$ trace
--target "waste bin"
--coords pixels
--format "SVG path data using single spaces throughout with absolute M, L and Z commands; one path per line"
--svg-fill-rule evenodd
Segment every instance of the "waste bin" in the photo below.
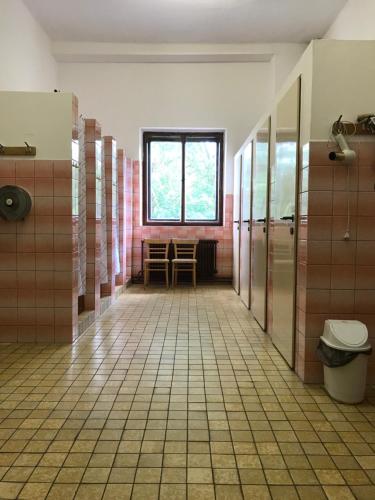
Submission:
M 336 400 L 340 402 L 353 404 L 361 402 L 364 398 L 366 386 L 367 365 L 368 357 L 371 353 L 372 349 L 368 341 L 368 333 L 366 325 L 358 321 L 352 320 L 326 320 L 323 334 L 320 338 L 320 342 L 317 349 L 318 356 L 324 365 L 324 377 L 325 387 L 329 395 Z

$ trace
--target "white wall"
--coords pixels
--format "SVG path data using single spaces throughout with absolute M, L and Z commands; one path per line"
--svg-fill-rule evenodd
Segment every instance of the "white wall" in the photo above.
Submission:
M 62 63 L 59 67 L 59 87 L 65 91 L 73 91 L 78 97 L 80 111 L 88 117 L 99 119 L 104 133 L 116 136 L 119 147 L 125 147 L 128 155 L 134 159 L 139 158 L 140 128 L 210 128 L 225 129 L 227 133 L 227 191 L 232 192 L 232 157 L 246 135 L 256 122 L 273 95 L 273 68 L 271 63 L 172 63 L 158 64 L 130 63 L 114 64 L 102 63 L 98 64 Z
M 331 128 L 333 123 L 342 114 L 344 120 L 355 122 L 359 115 L 373 112 L 374 92 L 372 83 L 375 79 L 375 40 L 326 40 L 316 40 L 311 43 L 298 63 L 289 75 L 281 90 L 252 130 L 242 145 L 241 149 L 253 139 L 257 131 L 262 125 L 267 116 L 271 114 L 274 122 L 277 104 L 296 79 L 301 75 L 301 145 L 309 141 L 329 141 L 331 136 Z
M 25 141 L 37 148 L 35 160 L 71 160 L 72 156 L 72 94 L 68 93 L 24 92 L 11 92 L 1 91 L 0 96 L 0 131 L 1 143 L 6 146 L 24 146 Z
M 0 0 L 0 90 L 9 90 L 36 91 L 53 90 L 56 86 L 56 63 L 51 53 L 51 47 L 49 39 L 30 13 L 21 0 Z
M 375 40 L 375 0 L 348 0 L 348 1 L 326 34 L 324 38 L 351 40 Z
M 359 114 L 374 113 L 374 88 L 373 83 L 375 79 L 375 41 L 353 40 L 349 41 L 341 40 L 318 40 L 313 43 L 314 50 L 312 100 L 311 133 L 311 140 L 329 140 L 332 123 L 342 114 L 344 120 L 355 122 Z
M 227 192 L 232 192 L 232 173 L 233 155 L 263 112 L 305 48 L 305 44 L 272 44 L 236 46 L 176 45 L 151 47 L 141 46 L 122 46 L 83 44 L 53 44 L 56 58 L 75 62 L 59 62 L 58 67 L 59 88 L 65 91 L 73 91 L 78 97 L 80 111 L 88 117 L 97 118 L 102 125 L 104 134 L 116 136 L 119 147 L 124 147 L 128 155 L 135 159 L 140 158 L 140 130 L 146 128 L 212 128 L 227 130 L 226 183 Z M 267 57 L 267 62 L 235 62 L 237 57 Z M 222 62 L 193 62 L 195 58 L 202 57 Z M 187 56 L 193 60 L 189 62 L 174 62 L 180 57 L 184 60 Z M 138 58 L 138 62 L 125 62 L 128 57 Z M 103 61 L 116 57 L 117 63 Z M 160 62 L 160 58 L 170 58 L 170 62 Z M 156 62 L 142 62 L 145 57 Z

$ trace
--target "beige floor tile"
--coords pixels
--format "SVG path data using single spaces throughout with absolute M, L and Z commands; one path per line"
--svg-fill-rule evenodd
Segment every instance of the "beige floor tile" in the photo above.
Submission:
M 79 486 L 78 484 L 53 484 L 47 498 L 49 500 L 72 500 L 75 496 L 77 490 Z
M 266 484 L 266 481 L 265 476 L 263 470 L 253 469 L 239 469 L 239 475 L 241 484 L 246 485 Z
M 130 500 L 131 497 L 132 485 L 126 484 L 107 484 L 106 488 L 104 493 L 103 500 Z
M 160 482 L 161 474 L 161 468 L 138 468 L 136 473 L 135 482 L 138 483 L 158 483 Z
M 184 484 L 162 484 L 160 488 L 160 495 L 159 499 L 162 500 L 186 500 L 187 494 L 186 489 L 186 485 Z
M 177 454 L 169 453 L 164 454 L 163 465 L 165 467 L 186 467 L 187 457 L 187 455 L 180 453 Z
M 326 500 L 326 496 L 322 487 L 318 486 L 297 485 L 296 488 L 298 493 L 301 500 Z
M 115 467 L 111 469 L 110 474 L 108 480 L 109 483 L 121 483 L 123 484 L 128 483 L 132 484 L 134 481 L 136 469 L 135 468 L 127 467 Z
M 236 466 L 236 462 L 235 457 L 234 455 L 224 454 L 212 454 L 211 456 L 212 462 L 212 466 L 215 468 L 235 468 Z
M 188 468 L 187 471 L 187 479 L 188 483 L 195 484 L 208 484 L 213 482 L 212 472 L 212 468 Z
M 131 499 L 134 500 L 157 500 L 159 496 L 159 484 L 135 484 L 133 488 Z
M 33 482 L 45 482 L 49 483 L 54 481 L 60 469 L 57 467 L 41 467 L 37 466 L 33 471 L 33 472 L 30 477 L 30 481 Z
M 173 468 L 167 467 L 169 468 L 163 468 L 162 471 L 162 483 L 186 483 L 186 469 L 184 468 Z
M 226 484 L 228 485 L 218 485 L 215 487 L 216 493 L 216 499 L 219 500 L 242 500 L 243 498 L 242 492 L 240 487 L 235 485 L 230 485 Z
M 362 471 L 357 469 L 353 470 L 347 469 L 349 470 L 342 470 L 341 473 L 344 478 L 345 481 L 349 486 L 354 485 L 366 485 L 371 484 L 371 482 L 368 476 Z
M 312 470 L 294 469 L 289 469 L 290 474 L 295 485 L 311 485 L 318 484 L 318 481 L 316 476 Z
M 85 469 L 83 468 L 65 467 L 61 469 L 55 481 L 57 483 L 70 483 L 72 484 L 81 482 Z
M 267 486 L 255 485 L 245 485 L 241 488 L 243 489 L 244 499 L 247 500 L 271 500 L 271 497 L 270 492 Z
M 273 500 L 299 500 L 298 494 L 296 488 L 293 486 L 270 486 L 270 490 L 271 494 Z
M 78 500 L 100 500 L 102 497 L 104 492 L 105 486 L 104 484 L 81 484 L 78 489 L 75 497 L 74 498 Z
M 24 487 L 20 493 L 18 497 L 20 500 L 25 499 L 30 500 L 34 500 L 38 499 L 42 500 L 46 498 L 51 487 L 51 484 L 43 483 L 27 483 Z
M 133 286 L 72 346 L 0 345 L 0 356 L 7 361 L 0 375 L 0 498 L 73 499 L 171 499 L 212 500 L 216 498 L 275 499 L 298 498 L 308 500 L 356 498 L 366 500 L 375 499 L 375 391 L 366 403 L 356 406 L 337 404 L 329 398 L 322 387 L 303 385 L 287 366 L 230 287 L 219 285 L 166 291 L 155 288 L 144 291 L 142 287 Z
M 345 486 L 324 486 L 323 488 L 327 497 L 328 497 L 328 500 L 354 500 L 355 498 L 353 494 L 349 488 Z
M 188 496 L 188 500 L 215 500 L 215 491 L 213 485 L 203 484 L 187 484 Z
M 34 469 L 33 467 L 10 467 L 3 477 L 2 480 L 6 482 L 26 482 L 32 473 Z
M 315 473 L 317 477 L 319 482 L 324 485 L 339 485 L 344 484 L 344 480 L 340 472 L 336 470 L 332 470 L 330 469 L 326 470 L 320 469 L 315 469 Z
M 351 489 L 355 498 L 359 499 L 360 500 L 372 500 L 375 496 L 375 486 L 373 485 L 367 485 L 363 486 L 352 486 Z
M 265 470 L 265 474 L 266 478 L 268 484 L 275 485 L 287 485 L 292 484 L 292 480 L 288 471 L 286 470 L 276 470 L 268 469 L 270 470 Z
M 239 476 L 237 471 L 238 470 L 229 468 L 219 469 L 216 468 L 213 470 L 214 474 L 214 483 L 217 484 L 224 484 L 228 485 L 235 484 L 239 484 Z

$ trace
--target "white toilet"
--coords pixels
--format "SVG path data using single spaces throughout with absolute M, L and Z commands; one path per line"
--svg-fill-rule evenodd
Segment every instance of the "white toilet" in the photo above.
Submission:
M 366 325 L 357 320 L 326 320 L 323 335 L 320 340 L 327 346 L 332 349 L 331 354 L 337 358 L 338 365 L 340 362 L 340 352 L 341 350 L 344 365 L 331 367 L 324 364 L 324 375 L 325 387 L 329 395 L 336 400 L 340 402 L 353 404 L 363 401 L 365 394 L 368 356 L 371 352 L 371 346 L 368 341 L 368 333 Z M 350 357 L 352 352 L 354 359 L 348 362 L 344 359 L 346 355 Z

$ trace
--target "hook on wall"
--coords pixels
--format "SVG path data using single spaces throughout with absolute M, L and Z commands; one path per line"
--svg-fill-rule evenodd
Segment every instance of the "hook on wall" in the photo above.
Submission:
M 0 143 L 0 155 L 3 156 L 36 156 L 36 147 L 34 146 L 29 145 L 25 140 L 24 142 L 25 146 L 4 146 L 4 145 Z

